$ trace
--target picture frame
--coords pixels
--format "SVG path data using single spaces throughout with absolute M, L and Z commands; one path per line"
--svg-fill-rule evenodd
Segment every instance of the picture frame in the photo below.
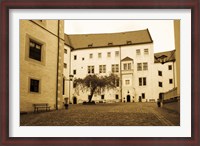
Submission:
M 181 2 L 178 0 L 169 1 L 167 0 L 148 0 L 136 1 L 138 0 L 124 1 L 119 0 L 117 1 L 112 0 L 110 1 L 95 1 L 89 0 L 83 1 L 79 0 L 75 1 L 71 0 L 63 1 L 54 1 L 54 0 L 46 2 L 47 1 L 18 1 L 11 0 L 7 1 L 2 1 L 1 4 L 1 71 L 1 136 L 1 145 L 53 145 L 51 144 L 58 145 L 155 145 L 191 145 L 196 146 L 200 145 L 199 134 L 200 129 L 199 120 L 199 100 L 198 98 L 199 94 L 198 90 L 199 90 L 198 80 L 199 72 L 199 29 L 199 0 L 182 0 Z M 192 15 L 192 56 L 191 65 L 192 69 L 191 71 L 192 77 L 191 79 L 192 83 L 191 87 L 192 107 L 191 121 L 192 125 L 191 137 L 67 137 L 63 138 L 59 137 L 25 137 L 9 137 L 9 94 L 9 84 L 13 81 L 9 79 L 9 23 L 9 11 L 13 9 L 191 9 Z

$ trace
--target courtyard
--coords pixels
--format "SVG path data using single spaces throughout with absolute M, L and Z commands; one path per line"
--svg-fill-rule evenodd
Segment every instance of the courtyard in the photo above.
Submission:
M 157 103 L 112 103 L 108 104 L 100 103 L 102 104 L 90 105 L 81 105 L 83 104 L 69 105 L 69 109 L 56 110 L 47 112 L 31 113 L 20 115 L 20 126 L 180 126 L 180 114 L 176 112 L 162 108 L 157 107 Z

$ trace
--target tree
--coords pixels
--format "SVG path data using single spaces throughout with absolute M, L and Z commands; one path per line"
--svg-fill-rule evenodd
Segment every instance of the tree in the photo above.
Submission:
M 118 76 L 114 74 L 110 74 L 109 76 L 99 76 L 95 74 L 91 75 L 88 75 L 84 78 L 83 79 L 79 78 L 74 80 L 74 84 L 75 90 L 77 93 L 81 87 L 82 91 L 90 92 L 89 101 L 90 103 L 92 100 L 92 98 L 94 94 L 99 94 L 102 92 L 100 91 L 105 91 L 105 89 L 111 89 L 116 88 L 119 84 L 119 78 Z

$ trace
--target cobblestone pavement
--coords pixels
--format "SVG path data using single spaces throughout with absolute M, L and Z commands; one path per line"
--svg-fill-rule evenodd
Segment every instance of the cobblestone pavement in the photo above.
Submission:
M 20 125 L 23 126 L 180 126 L 180 114 L 161 108 L 157 107 L 156 103 L 114 103 L 112 104 L 107 104 L 85 105 L 69 105 L 68 111 L 64 109 L 60 110 L 47 112 L 35 113 L 31 113 L 20 116 Z

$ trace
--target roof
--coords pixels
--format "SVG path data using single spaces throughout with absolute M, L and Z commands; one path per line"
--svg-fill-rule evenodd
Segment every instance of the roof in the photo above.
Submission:
M 173 50 L 171 51 L 162 52 L 156 53 L 154 55 L 154 62 L 156 63 L 160 63 L 158 60 L 159 57 L 164 56 L 166 57 L 166 61 L 168 62 L 172 62 L 176 60 L 175 54 L 175 50 Z
M 153 41 L 149 32 L 148 29 L 144 29 L 146 30 L 131 31 L 127 32 L 113 33 L 92 34 L 85 34 L 73 35 L 69 35 L 65 34 L 65 44 L 71 47 L 73 48 L 71 49 L 84 49 L 102 47 L 118 46 L 129 45 L 133 45 L 140 44 L 153 43 Z
M 125 57 L 125 58 L 120 61 L 133 61 L 133 59 L 129 57 Z

